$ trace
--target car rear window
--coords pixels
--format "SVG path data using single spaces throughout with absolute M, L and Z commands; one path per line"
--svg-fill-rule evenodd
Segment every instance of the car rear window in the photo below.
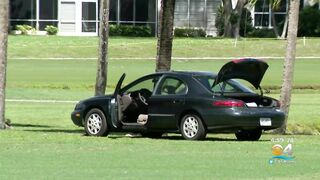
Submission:
M 254 91 L 253 91 L 249 88 L 233 79 L 222 82 L 218 84 L 213 87 L 211 86 L 214 84 L 215 78 L 212 76 L 194 76 L 195 79 L 205 87 L 205 88 L 214 93 L 222 93 L 220 92 L 227 93 L 254 93 Z

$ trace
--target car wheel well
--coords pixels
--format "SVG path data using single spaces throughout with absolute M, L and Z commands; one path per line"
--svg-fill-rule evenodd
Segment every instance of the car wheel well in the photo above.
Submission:
M 201 115 L 195 110 L 189 109 L 191 110 L 186 110 L 181 113 L 179 117 L 177 126 L 180 131 L 180 125 L 183 117 L 188 114 L 193 114 L 198 116 L 198 118 L 199 116 L 206 130 L 207 128 L 207 127 Z

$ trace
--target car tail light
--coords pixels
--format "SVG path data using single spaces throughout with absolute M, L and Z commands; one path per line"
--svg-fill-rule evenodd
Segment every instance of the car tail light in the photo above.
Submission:
M 216 101 L 212 103 L 214 106 L 227 107 L 244 107 L 245 105 L 246 104 L 242 101 L 232 100 L 219 100 L 221 101 Z

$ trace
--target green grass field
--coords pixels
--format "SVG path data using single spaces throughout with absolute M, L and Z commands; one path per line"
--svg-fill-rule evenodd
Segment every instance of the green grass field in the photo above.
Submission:
M 237 42 L 237 46 L 235 47 L 234 39 L 224 39 L 204 38 L 200 39 L 184 38 L 175 38 L 173 45 L 173 57 L 226 57 L 265 56 L 278 56 L 283 57 L 285 53 L 285 49 L 286 41 L 282 40 L 266 39 L 243 39 Z M 47 58 L 60 57 L 83 58 L 88 58 L 97 57 L 97 53 L 98 37 L 71 37 L 31 36 L 10 36 L 9 41 L 9 58 L 28 57 Z M 130 38 L 112 37 L 109 42 L 110 54 L 110 58 L 129 58 L 134 57 L 149 58 L 155 57 L 157 40 L 156 38 Z M 297 56 L 304 56 L 319 57 L 320 55 L 319 49 L 320 49 L 319 39 L 314 38 L 312 39 L 307 39 L 305 46 L 302 39 L 299 39 L 297 45 Z
M 13 129 L 0 132 L 0 179 L 138 179 L 236 179 L 319 179 L 320 143 L 318 136 L 296 135 L 280 135 L 264 134 L 259 142 L 237 142 L 233 134 L 210 134 L 206 141 L 195 142 L 182 140 L 180 135 L 171 134 L 167 137 L 161 139 L 135 138 L 128 138 L 121 134 L 112 134 L 108 137 L 98 138 L 83 136 L 84 132 L 82 128 L 75 127 L 70 120 L 70 113 L 74 107 L 75 103 L 44 103 L 16 102 L 6 101 L 6 117 L 12 121 Z M 97 38 L 85 37 L 9 36 L 9 54 L 7 88 L 7 99 L 64 100 L 77 101 L 93 95 L 93 86 L 95 82 L 96 60 L 84 58 L 97 58 Z M 320 83 L 319 78 L 320 58 L 318 59 L 298 59 L 295 68 L 295 80 L 289 122 L 289 133 L 319 134 L 320 128 Z M 285 41 L 266 39 L 244 39 L 238 42 L 235 48 L 232 39 L 175 39 L 173 57 L 187 57 L 272 56 L 280 57 L 284 55 Z M 126 84 L 142 75 L 154 72 L 154 61 L 143 59 L 134 60 L 129 58 L 155 58 L 156 38 L 110 38 L 110 57 L 108 79 L 108 92 L 112 92 L 117 80 L 123 72 L 127 72 Z M 275 143 L 270 140 L 279 137 L 287 139 L 294 139 L 293 148 L 295 159 L 293 163 L 281 163 L 270 165 L 267 161 L 272 157 L 271 148 Z M 270 96 L 278 98 L 283 64 L 282 59 L 267 60 L 270 67 L 261 85 L 266 89 L 272 89 Z M 173 70 L 186 70 L 217 71 L 227 60 L 182 60 L 173 60 Z M 298 56 L 320 57 L 320 39 L 307 39 L 305 47 L 300 39 L 298 45 Z M 52 60 L 44 59 L 56 57 L 71 58 L 70 60 Z M 128 58 L 122 60 L 117 60 L 112 58 Z M 288 143 L 283 141 L 284 146 Z

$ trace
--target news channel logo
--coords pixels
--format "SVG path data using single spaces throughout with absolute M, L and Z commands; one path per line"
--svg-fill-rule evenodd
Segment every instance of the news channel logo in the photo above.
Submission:
M 270 140 L 274 143 L 274 144 L 271 149 L 273 155 L 271 159 L 269 159 L 269 164 L 282 163 L 289 163 L 294 162 L 295 157 L 293 155 L 293 138 L 287 138 L 289 139 L 281 138 L 274 138 Z M 284 146 L 282 145 L 285 144 Z

